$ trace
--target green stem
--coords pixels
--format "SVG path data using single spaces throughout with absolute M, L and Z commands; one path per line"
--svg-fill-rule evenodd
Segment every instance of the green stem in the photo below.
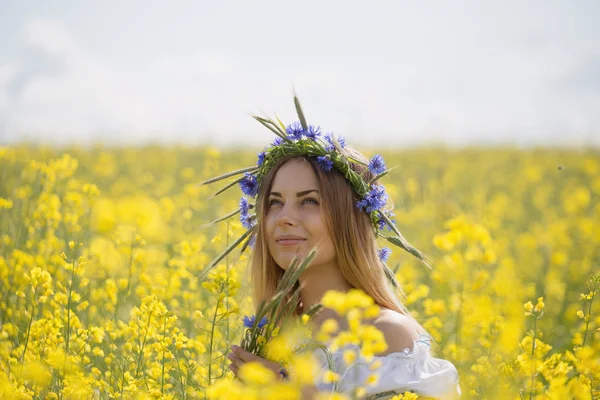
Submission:
M 595 296 L 592 296 L 591 301 L 590 299 L 587 316 L 588 317 L 586 323 L 584 336 L 582 344 L 582 347 L 585 346 L 586 341 L 589 327 L 589 322 L 591 319 L 592 303 Z
M 207 387 L 210 387 L 211 383 L 212 365 L 212 360 L 213 346 L 215 326 L 216 325 L 217 311 L 221 300 L 218 297 L 212 322 L 212 323 L 209 346 L 208 375 L 208 383 Z
M 121 297 L 120 295 L 121 293 L 117 286 L 117 299 L 115 304 L 115 308 L 113 316 L 113 320 L 117 321 L 118 311 L 121 301 Z
M 23 362 L 26 352 L 30 335 L 31 326 L 34 318 L 35 308 L 36 297 L 34 294 L 34 301 L 31 310 L 31 314 L 27 330 L 26 338 L 23 351 L 21 358 L 21 362 Z
M 162 356 L 162 366 L 161 387 L 161 396 L 164 397 L 164 383 L 165 363 L 165 352 L 163 347 Z M 165 316 L 163 324 L 163 346 L 166 335 L 166 316 Z
M 534 379 L 536 374 L 535 373 L 535 359 L 534 355 L 536 338 L 537 334 L 537 317 L 535 317 L 534 320 L 533 338 L 532 349 L 531 355 L 533 363 L 533 369 L 531 379 L 531 386 L 530 399 L 534 399 L 535 397 L 534 383 L 535 383 Z
M 129 297 L 129 293 L 130 287 L 132 274 L 133 258 L 134 244 L 134 240 L 135 240 L 133 231 L 132 229 L 132 234 L 130 251 L 129 270 L 127 286 L 126 291 L 126 293 Z
M 69 350 L 70 328 L 70 311 L 72 295 L 72 288 L 74 279 L 75 261 L 74 259 L 72 262 L 72 271 L 71 278 L 69 284 L 68 294 L 67 313 L 67 321 L 65 343 L 65 356 L 67 355 Z
M 136 371 L 136 379 L 137 379 L 141 365 L 141 362 L 143 357 L 143 353 L 148 333 L 151 320 L 152 312 L 150 312 L 147 323 L 145 335 L 140 347 L 140 354 L 139 354 L 137 366 Z
M 7 288 L 7 290 L 4 290 L 2 301 L 2 303 L 5 307 L 4 310 L 6 311 L 10 309 L 11 305 L 9 304 L 10 296 L 11 293 L 15 292 L 9 289 L 12 288 L 13 279 L 13 275 L 9 275 L 9 280 Z M 3 326 L 5 324 L 8 318 L 8 312 L 3 312 L 1 317 L 0 320 Z
M 226 312 L 226 343 L 229 344 L 230 342 L 229 338 L 230 338 L 229 310 L 229 288 L 230 270 L 229 255 L 227 255 L 226 259 L 226 275 L 227 283 L 225 286 L 225 290 L 226 296 L 225 300 Z M 226 242 L 227 248 L 229 245 L 229 221 L 228 219 L 226 228 L 227 228 Z M 222 370 L 226 370 L 225 369 L 226 358 L 223 356 L 221 366 Z
M 186 397 L 186 393 L 185 386 L 183 381 L 182 372 L 181 370 L 179 358 L 177 356 L 177 350 L 173 353 L 176 361 L 179 374 L 180 386 L 181 384 L 182 399 L 185 399 Z
M 461 313 L 463 301 L 463 286 L 460 282 L 458 287 L 459 293 L 459 304 L 457 312 L 455 321 L 456 331 L 456 342 L 457 350 L 460 349 L 461 337 L 460 338 L 461 322 L 462 324 L 461 317 Z M 457 363 L 460 364 L 460 351 L 457 351 Z
M 121 398 L 123 397 L 124 385 L 125 378 L 124 374 L 125 372 L 124 367 L 123 369 L 121 365 L 122 378 L 121 382 L 121 386 L 120 390 Z

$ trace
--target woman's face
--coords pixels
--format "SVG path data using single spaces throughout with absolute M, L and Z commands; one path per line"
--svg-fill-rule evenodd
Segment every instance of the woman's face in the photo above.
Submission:
M 267 199 L 268 209 L 265 220 L 265 231 L 269 250 L 276 263 L 285 270 L 297 254 L 302 260 L 312 248 L 317 246 L 317 254 L 310 267 L 327 264 L 333 266 L 335 259 L 335 252 L 333 243 L 324 221 L 318 182 L 312 168 L 307 162 L 297 159 L 292 159 L 279 168 L 275 176 L 272 187 Z

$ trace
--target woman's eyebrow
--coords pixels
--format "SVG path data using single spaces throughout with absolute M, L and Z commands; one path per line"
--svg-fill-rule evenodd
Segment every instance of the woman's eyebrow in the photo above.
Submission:
M 301 197 L 306 195 L 312 192 L 317 192 L 315 193 L 319 194 L 319 191 L 315 189 L 308 189 L 310 190 L 301 191 L 296 193 L 297 198 L 298 197 Z M 270 192 L 270 196 L 281 197 L 282 197 L 281 193 L 279 192 Z

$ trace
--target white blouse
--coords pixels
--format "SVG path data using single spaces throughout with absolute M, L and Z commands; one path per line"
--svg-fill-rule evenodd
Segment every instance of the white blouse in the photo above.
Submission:
M 372 362 L 379 359 L 381 363 L 379 368 L 374 370 L 370 369 L 370 363 L 363 361 L 357 361 L 349 369 L 345 364 L 343 358 L 343 350 L 352 349 L 358 350 L 358 346 L 352 345 L 332 353 L 335 364 L 334 372 L 341 376 L 336 388 L 333 384 L 322 383 L 323 373 L 329 369 L 324 351 L 317 350 L 313 353 L 321 367 L 315 381 L 317 388 L 321 391 L 349 392 L 358 387 L 363 387 L 367 390 L 365 399 L 375 399 L 379 400 L 388 399 L 395 395 L 410 391 L 423 396 L 433 397 L 439 399 L 455 399 L 460 398 L 461 392 L 458 373 L 454 365 L 449 361 L 433 357 L 430 352 L 430 336 L 421 334 L 419 338 L 413 342 L 413 349 L 406 348 L 401 352 L 396 352 L 383 356 L 375 356 Z M 380 378 L 376 384 L 369 386 L 366 382 L 366 378 L 375 373 Z

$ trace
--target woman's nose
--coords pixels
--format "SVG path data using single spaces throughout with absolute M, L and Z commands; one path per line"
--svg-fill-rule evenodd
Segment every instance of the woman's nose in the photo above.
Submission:
M 296 211 L 292 204 L 285 204 L 280 211 L 277 216 L 277 221 L 276 221 L 278 225 L 283 226 L 287 225 L 294 226 L 297 224 L 297 216 Z

